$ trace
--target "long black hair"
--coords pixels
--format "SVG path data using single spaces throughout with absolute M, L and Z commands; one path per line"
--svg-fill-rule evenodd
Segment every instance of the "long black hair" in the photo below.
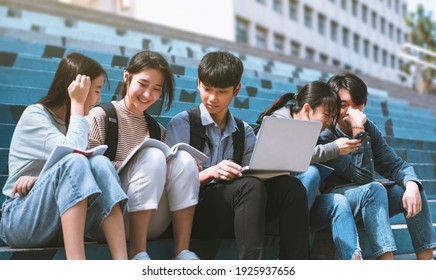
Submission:
M 98 62 L 89 57 L 79 53 L 73 52 L 62 58 L 54 76 L 53 80 L 49 88 L 47 95 L 38 101 L 42 105 L 53 110 L 54 109 L 66 105 L 65 124 L 68 130 L 71 112 L 71 100 L 68 92 L 68 88 L 71 82 L 75 80 L 77 75 L 80 74 L 85 75 L 90 77 L 91 81 L 100 76 L 104 75 L 107 82 L 108 77 L 106 72 Z
M 171 105 L 174 98 L 175 81 L 170 67 L 166 59 L 160 54 L 156 52 L 152 51 L 142 51 L 135 54 L 130 60 L 129 64 L 125 69 L 129 74 L 128 83 L 130 83 L 134 74 L 138 73 L 144 70 L 151 69 L 155 69 L 160 71 L 164 77 L 164 81 L 162 89 L 161 101 L 159 106 L 158 115 L 162 112 L 163 106 L 165 102 L 166 104 L 165 112 L 169 110 Z M 127 92 L 127 84 L 125 81 L 120 93 L 121 97 L 124 98 Z
M 330 87 L 327 83 L 320 81 L 312 81 L 301 88 L 297 94 L 291 93 L 285 93 L 278 98 L 264 111 L 260 114 L 256 122 L 256 123 L 260 125 L 264 117 L 272 115 L 273 112 L 283 107 L 289 102 L 291 103 L 291 112 L 296 113 L 300 112 L 306 102 L 314 111 L 318 106 L 323 106 L 335 117 L 332 123 L 332 127 L 337 123 L 340 113 L 340 107 L 341 103 L 338 96 Z

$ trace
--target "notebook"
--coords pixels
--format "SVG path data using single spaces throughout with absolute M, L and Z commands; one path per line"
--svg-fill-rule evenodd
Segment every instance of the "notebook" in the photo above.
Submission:
M 285 174 L 295 175 L 304 172 L 308 169 L 318 137 L 323 123 L 316 121 L 299 120 L 273 117 L 268 116 L 264 118 L 257 137 L 258 138 L 254 148 L 250 162 L 248 166 L 243 167 L 242 172 L 245 175 L 258 177 L 264 179 Z

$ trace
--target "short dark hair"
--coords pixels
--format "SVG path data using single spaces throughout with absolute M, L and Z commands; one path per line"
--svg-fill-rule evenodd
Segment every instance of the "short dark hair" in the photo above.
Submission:
M 158 114 L 160 114 L 162 110 L 164 103 L 166 103 L 166 107 L 165 110 L 168 111 L 171 105 L 174 98 L 175 83 L 173 75 L 170 67 L 167 61 L 160 53 L 152 51 L 142 51 L 135 54 L 130 60 L 128 65 L 125 69 L 129 74 L 129 83 L 132 79 L 132 75 L 148 69 L 154 69 L 159 70 L 162 74 L 164 78 L 164 82 L 162 88 L 162 94 L 160 98 L 161 100 L 159 109 Z M 127 89 L 126 83 L 124 83 L 120 93 L 121 97 L 125 97 Z
M 366 105 L 367 101 L 368 95 L 367 87 L 363 80 L 351 73 L 347 72 L 342 74 L 333 76 L 328 81 L 328 83 L 333 90 L 338 93 L 340 89 L 344 89 L 348 90 L 351 96 L 353 103 L 357 105 Z
M 91 81 L 103 74 L 107 82 L 109 80 L 106 72 L 100 64 L 92 58 L 76 52 L 72 52 L 61 59 L 49 89 L 47 95 L 37 102 L 51 109 L 66 105 L 65 125 L 68 128 L 71 111 L 71 100 L 68 92 L 68 88 L 72 81 L 75 80 L 77 75 L 80 74 L 85 75 L 90 77 Z
M 244 69 L 242 61 L 231 53 L 223 51 L 218 51 L 216 52 L 211 52 L 206 54 L 201 60 L 198 67 L 198 77 L 201 82 L 207 86 L 210 86 L 218 88 L 226 88 L 232 85 L 234 88 L 240 84 L 241 79 Z

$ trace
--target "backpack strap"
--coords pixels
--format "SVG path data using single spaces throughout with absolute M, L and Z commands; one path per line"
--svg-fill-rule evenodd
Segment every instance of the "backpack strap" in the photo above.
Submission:
M 189 117 L 190 127 L 190 145 L 201 151 L 204 151 L 205 143 L 208 143 L 210 149 L 212 145 L 206 134 L 206 127 L 202 125 L 201 120 L 201 113 L 199 107 L 195 107 L 188 110 L 187 111 Z M 241 164 L 243 156 L 245 139 L 245 130 L 243 121 L 235 117 L 234 118 L 237 124 L 238 128 L 232 135 L 234 150 L 233 158 L 236 163 Z
M 115 159 L 118 143 L 118 121 L 115 106 L 110 102 L 106 102 L 98 105 L 105 111 L 106 115 L 106 121 L 107 127 L 105 144 L 109 146 L 104 155 L 108 157 L 112 161 L 116 160 Z M 148 126 L 150 137 L 157 140 L 161 141 L 161 131 L 159 123 L 151 116 L 148 113 L 144 112 L 144 116 Z
M 199 150 L 200 151 L 204 151 L 205 143 L 208 143 L 209 148 L 211 148 L 211 144 L 210 140 L 207 136 L 206 134 L 206 130 L 205 126 L 202 125 L 201 120 L 201 113 L 199 107 L 195 107 L 188 110 L 187 111 L 189 117 L 190 127 L 190 145 Z
M 150 137 L 151 138 L 161 141 L 161 131 L 159 123 L 150 115 L 148 113 L 144 112 L 144 116 L 148 126 Z
M 99 106 L 105 111 L 106 115 L 106 121 L 107 127 L 105 143 L 108 147 L 104 155 L 108 157 L 112 162 L 113 160 L 114 162 L 118 143 L 118 123 L 116 111 L 114 105 L 110 102 L 106 102 L 98 105 Z
M 235 117 L 234 118 L 237 124 L 238 129 L 232 134 L 232 138 L 234 147 L 234 153 L 233 158 L 235 162 L 241 165 L 242 163 L 243 155 L 245 147 L 244 148 L 245 138 L 245 129 L 243 121 Z

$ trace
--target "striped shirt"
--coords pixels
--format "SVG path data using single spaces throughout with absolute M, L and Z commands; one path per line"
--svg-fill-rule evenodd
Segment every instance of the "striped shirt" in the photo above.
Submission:
M 118 122 L 118 144 L 115 159 L 115 161 L 123 161 L 135 146 L 142 142 L 144 138 L 149 138 L 149 130 L 144 115 L 137 115 L 130 111 L 125 107 L 124 100 L 120 101 L 112 101 L 116 110 Z M 105 143 L 107 127 L 106 115 L 104 111 L 101 107 L 94 107 L 86 118 L 89 122 L 90 128 L 89 140 L 91 148 Z M 165 135 L 165 129 L 160 123 L 161 131 L 161 139 L 163 142 Z

